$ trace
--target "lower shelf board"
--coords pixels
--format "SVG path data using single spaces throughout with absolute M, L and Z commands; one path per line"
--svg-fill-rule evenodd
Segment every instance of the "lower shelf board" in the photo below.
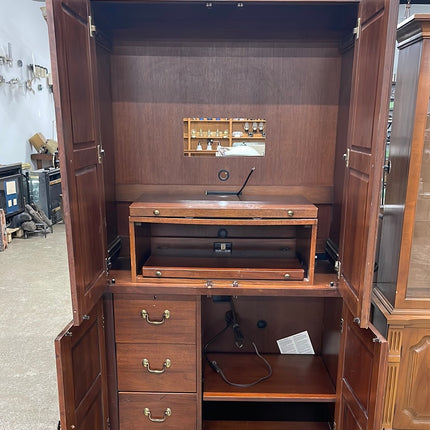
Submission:
M 142 268 L 142 277 L 186 278 L 211 279 L 242 279 L 296 281 L 303 281 L 305 274 L 305 270 L 297 258 L 237 258 L 221 257 L 217 258 L 203 257 L 170 257 L 153 255 L 149 257 Z
M 263 354 L 272 367 L 272 376 L 268 379 L 248 388 L 240 388 L 228 384 L 205 361 L 203 401 L 241 401 L 302 402 L 335 402 L 336 398 L 335 389 L 322 358 L 315 355 L 297 355 Z M 246 384 L 256 380 L 268 373 L 267 367 L 255 354 L 243 353 L 208 353 L 209 360 L 215 360 L 228 380 L 240 384 Z
M 204 421 L 203 426 L 203 430 L 328 430 L 331 428 L 329 424 L 325 422 L 287 422 L 265 421 Z

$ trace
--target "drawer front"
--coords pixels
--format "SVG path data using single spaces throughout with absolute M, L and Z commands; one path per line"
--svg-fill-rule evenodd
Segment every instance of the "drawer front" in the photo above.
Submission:
M 115 335 L 117 343 L 161 343 L 192 344 L 196 344 L 196 302 L 193 300 L 149 300 L 115 298 L 114 304 L 115 308 Z
M 118 390 L 123 391 L 188 392 L 196 392 L 196 349 L 194 345 L 152 344 L 117 344 L 117 360 Z
M 120 430 L 144 430 L 148 429 L 169 430 L 197 430 L 197 398 L 195 394 L 151 394 L 129 393 L 119 393 L 119 410 Z

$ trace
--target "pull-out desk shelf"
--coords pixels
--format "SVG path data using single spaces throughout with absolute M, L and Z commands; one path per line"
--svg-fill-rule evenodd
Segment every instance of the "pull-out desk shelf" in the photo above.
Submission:
M 200 279 L 209 282 L 213 279 L 231 280 L 233 284 L 240 281 L 265 281 L 269 282 L 294 281 L 313 283 L 318 208 L 301 196 L 198 196 L 194 195 L 174 196 L 145 195 L 130 206 L 130 237 L 132 280 L 136 282 L 157 278 Z

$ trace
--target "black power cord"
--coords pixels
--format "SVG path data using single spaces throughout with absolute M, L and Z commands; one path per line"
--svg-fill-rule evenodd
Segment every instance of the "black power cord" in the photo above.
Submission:
M 229 385 L 241 388 L 246 388 L 251 387 L 271 377 L 273 372 L 269 362 L 260 354 L 256 345 L 252 340 L 251 343 L 257 356 L 264 362 L 268 369 L 268 373 L 260 378 L 248 384 L 242 384 L 233 382 L 228 379 L 216 361 L 209 359 L 207 349 L 216 339 L 226 332 L 230 326 L 233 330 L 235 344 L 239 349 L 243 347 L 245 339 L 240 329 L 232 300 L 230 300 L 231 309 L 225 314 L 226 326 L 208 341 L 204 348 L 204 356 L 209 365 L 215 372 L 219 374 L 224 381 Z

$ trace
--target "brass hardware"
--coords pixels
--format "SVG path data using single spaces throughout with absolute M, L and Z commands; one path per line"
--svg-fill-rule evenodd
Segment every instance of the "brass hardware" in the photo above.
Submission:
M 95 34 L 97 30 L 96 31 L 96 26 L 94 25 L 92 21 L 92 17 L 90 16 L 88 16 L 89 33 L 90 37 L 94 37 Z
M 353 34 L 357 35 L 356 36 L 356 40 L 358 40 L 360 35 L 361 29 L 361 18 L 358 18 L 357 21 L 357 25 L 353 30 Z
M 156 277 L 161 277 L 162 276 L 162 272 L 158 270 L 155 272 Z
M 156 216 L 160 215 L 160 211 L 158 209 L 154 209 L 153 212 L 154 215 Z
M 284 280 L 285 278 L 286 280 L 290 278 L 292 276 L 288 273 L 287 272 L 284 276 Z
M 83 320 L 89 320 L 90 318 L 90 316 L 88 315 L 83 315 Z
M 355 317 L 353 320 L 353 322 L 359 325 L 361 321 L 359 317 Z
M 381 339 L 380 339 L 377 337 L 376 337 L 372 339 L 372 342 L 375 343 L 382 343 Z
M 347 168 L 349 167 L 350 155 L 350 149 L 348 148 L 346 153 L 344 154 L 343 155 L 343 159 L 344 157 L 345 164 Z
M 287 213 L 289 217 L 293 217 L 294 215 L 294 211 L 292 210 L 288 210 Z
M 149 324 L 155 325 L 159 325 L 163 324 L 166 320 L 170 318 L 170 312 L 169 310 L 165 310 L 163 313 L 162 318 L 161 320 L 157 321 L 150 320 L 149 316 L 146 310 L 142 310 L 141 313 L 142 318 L 146 320 Z
M 105 153 L 104 149 L 102 148 L 100 144 L 98 144 L 97 147 L 97 152 L 98 164 L 102 164 L 102 160 Z
M 171 360 L 167 358 L 164 362 L 163 365 L 164 366 L 160 369 L 152 369 L 150 368 L 150 364 L 148 359 L 144 358 L 142 361 L 142 366 L 146 368 L 149 373 L 160 374 L 164 373 L 167 367 L 168 369 L 171 365 Z
M 384 164 L 384 165 L 383 169 L 386 174 L 389 174 L 391 170 L 391 162 L 390 160 L 386 160 Z
M 334 265 L 334 270 L 336 271 L 337 275 L 337 279 L 340 280 L 341 274 L 341 268 L 342 264 L 341 261 L 337 260 Z
M 164 415 L 163 418 L 153 418 L 151 412 L 149 408 L 144 408 L 144 415 L 152 422 L 156 422 L 160 423 L 164 422 L 167 418 L 167 417 L 171 416 L 172 412 L 170 408 L 166 408 L 166 409 L 163 414 Z
M 212 288 L 213 286 L 213 281 L 211 280 L 207 280 L 206 285 L 207 288 Z
M 239 282 L 237 281 L 233 281 L 232 283 L 232 287 L 239 287 Z
M 49 180 L 49 185 L 51 186 L 56 184 L 61 183 L 61 178 L 57 179 L 54 180 L 50 181 Z

